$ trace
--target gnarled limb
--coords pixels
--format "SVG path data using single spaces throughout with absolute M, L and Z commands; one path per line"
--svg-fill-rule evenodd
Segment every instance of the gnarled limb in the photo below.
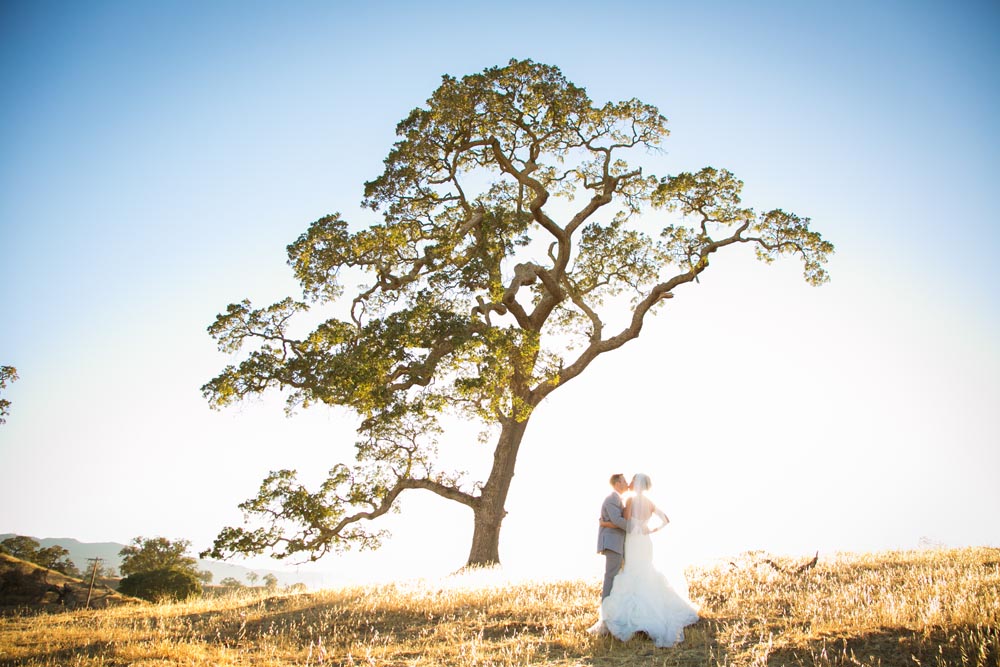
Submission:
M 212 548 L 201 553 L 201 557 L 224 559 L 235 554 L 257 554 L 270 553 L 274 558 L 282 559 L 297 555 L 306 555 L 308 560 L 315 561 L 330 553 L 338 553 L 351 549 L 377 549 L 387 531 L 369 531 L 358 524 L 373 520 L 390 512 L 401 493 L 408 489 L 426 489 L 450 500 L 474 507 L 476 498 L 453 487 L 428 479 L 401 479 L 384 493 L 371 509 L 344 514 L 342 508 L 346 503 L 345 499 L 331 497 L 330 480 L 324 483 L 320 491 L 313 493 L 294 483 L 296 472 L 288 470 L 274 471 L 264 480 L 258 496 L 241 504 L 240 509 L 250 516 L 266 521 L 268 526 L 250 530 L 238 527 L 224 529 L 214 542 Z M 331 470 L 331 479 L 340 480 Z

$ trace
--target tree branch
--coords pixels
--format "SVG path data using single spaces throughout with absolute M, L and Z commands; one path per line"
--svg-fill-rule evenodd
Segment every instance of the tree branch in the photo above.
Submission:
M 520 183 L 530 188 L 536 194 L 529 204 L 529 208 L 535 221 L 562 243 L 568 239 L 567 234 L 541 209 L 550 197 L 549 193 L 540 182 L 530 176 L 528 170 L 518 170 L 508 158 L 503 153 L 500 141 L 494 138 L 492 142 L 492 148 L 495 159 L 503 171 L 511 175 Z
M 410 489 L 424 489 L 432 492 L 444 498 L 472 507 L 476 504 L 477 498 L 456 488 L 444 485 L 430 479 L 400 479 L 392 489 L 390 489 L 379 505 L 370 512 L 359 512 L 342 519 L 332 528 L 324 531 L 325 535 L 330 538 L 337 536 L 349 525 L 363 520 L 371 521 L 389 512 L 399 495 L 404 491 Z
M 681 285 L 692 282 L 709 266 L 708 257 L 722 247 L 742 241 L 741 235 L 749 226 L 750 222 L 746 221 L 731 236 L 721 240 L 707 243 L 700 252 L 701 260 L 687 271 L 653 287 L 647 296 L 636 305 L 628 326 L 616 335 L 610 338 L 592 342 L 573 363 L 565 367 L 557 378 L 547 379 L 531 390 L 529 397 L 530 405 L 536 405 L 558 387 L 579 375 L 600 355 L 619 348 L 629 341 L 638 337 L 644 324 L 645 317 L 652 307 L 663 300 L 673 298 L 673 290 Z

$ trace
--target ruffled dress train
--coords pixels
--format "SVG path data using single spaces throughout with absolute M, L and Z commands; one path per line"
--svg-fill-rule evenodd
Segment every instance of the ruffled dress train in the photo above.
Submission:
M 687 597 L 673 587 L 667 577 L 655 568 L 652 561 L 652 542 L 643 525 L 631 526 L 626 536 L 624 568 L 615 578 L 610 595 L 603 600 L 601 607 L 601 621 L 612 635 L 623 641 L 628 641 L 638 632 L 644 632 L 651 638 L 657 647 L 669 647 L 684 640 L 684 627 L 697 621 L 699 617 L 695 607 Z

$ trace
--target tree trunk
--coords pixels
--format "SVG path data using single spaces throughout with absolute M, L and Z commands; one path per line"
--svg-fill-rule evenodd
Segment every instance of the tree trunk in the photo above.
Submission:
M 481 567 L 498 565 L 500 561 L 499 554 L 499 540 L 501 523 L 506 515 L 504 507 L 514 473 L 517 454 L 528 422 L 527 417 L 522 422 L 510 421 L 504 422 L 494 454 L 494 464 L 486 484 L 482 487 L 481 494 L 474 506 L 474 531 L 467 566 Z

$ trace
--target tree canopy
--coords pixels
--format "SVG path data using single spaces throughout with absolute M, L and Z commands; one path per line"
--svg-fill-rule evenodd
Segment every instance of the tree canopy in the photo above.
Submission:
M 337 212 L 321 217 L 287 248 L 289 263 L 304 293 L 258 309 L 248 300 L 231 304 L 208 329 L 223 351 L 243 355 L 202 388 L 211 405 L 219 408 L 271 389 L 284 390 L 289 411 L 315 403 L 346 406 L 359 416 L 354 464 L 337 463 L 316 492 L 304 488 L 290 469 L 271 472 L 256 497 L 240 505 L 255 528 L 224 528 L 209 552 L 215 556 L 269 551 L 279 557 L 300 553 L 316 558 L 333 549 L 378 547 L 384 532 L 368 527 L 371 521 L 393 510 L 400 492 L 420 488 L 473 509 L 475 526 L 469 564 L 498 563 L 499 529 L 518 451 L 531 414 L 547 395 L 581 375 L 595 359 L 638 337 L 646 318 L 708 269 L 713 253 L 749 245 L 765 263 L 790 254 L 802 260 L 805 281 L 818 286 L 828 279 L 824 265 L 834 247 L 811 228 L 809 219 L 778 208 L 759 212 L 741 203 L 743 183 L 727 170 L 712 167 L 659 177 L 625 157 L 658 150 L 668 135 L 666 120 L 656 107 L 634 99 L 596 104 L 554 66 L 512 59 L 508 65 L 459 78 L 445 76 L 430 98 L 401 121 L 381 175 L 366 183 L 363 204 L 380 216 L 380 222 L 355 228 Z M 484 481 L 438 465 L 436 445 L 449 415 L 475 419 L 495 442 L 492 471 Z M 300 316 L 308 310 L 332 314 L 303 336 L 293 332 Z
M 14 536 L 0 542 L 0 550 L 20 559 L 31 562 L 51 570 L 57 571 L 72 577 L 80 577 L 81 573 L 74 562 L 70 558 L 69 551 L 62 546 L 54 545 L 42 548 L 38 541 L 26 536 Z
M 169 567 L 139 572 L 135 572 L 123 578 L 119 585 L 118 590 L 123 594 L 148 600 L 154 602 L 159 602 L 167 600 L 183 600 L 201 595 L 202 587 L 199 578 L 191 571 Z
M 206 583 L 211 581 L 212 573 L 198 570 L 196 558 L 187 554 L 190 547 L 190 541 L 181 539 L 173 541 L 163 537 L 145 538 L 140 536 L 133 539 L 132 543 L 122 548 L 118 554 L 123 558 L 119 569 L 123 578 L 135 574 L 163 570 L 177 570 L 189 573 Z
M 30 537 L 17 535 L 12 537 L 7 538 L 0 542 L 0 550 L 22 560 L 33 562 L 41 545 L 38 541 Z

